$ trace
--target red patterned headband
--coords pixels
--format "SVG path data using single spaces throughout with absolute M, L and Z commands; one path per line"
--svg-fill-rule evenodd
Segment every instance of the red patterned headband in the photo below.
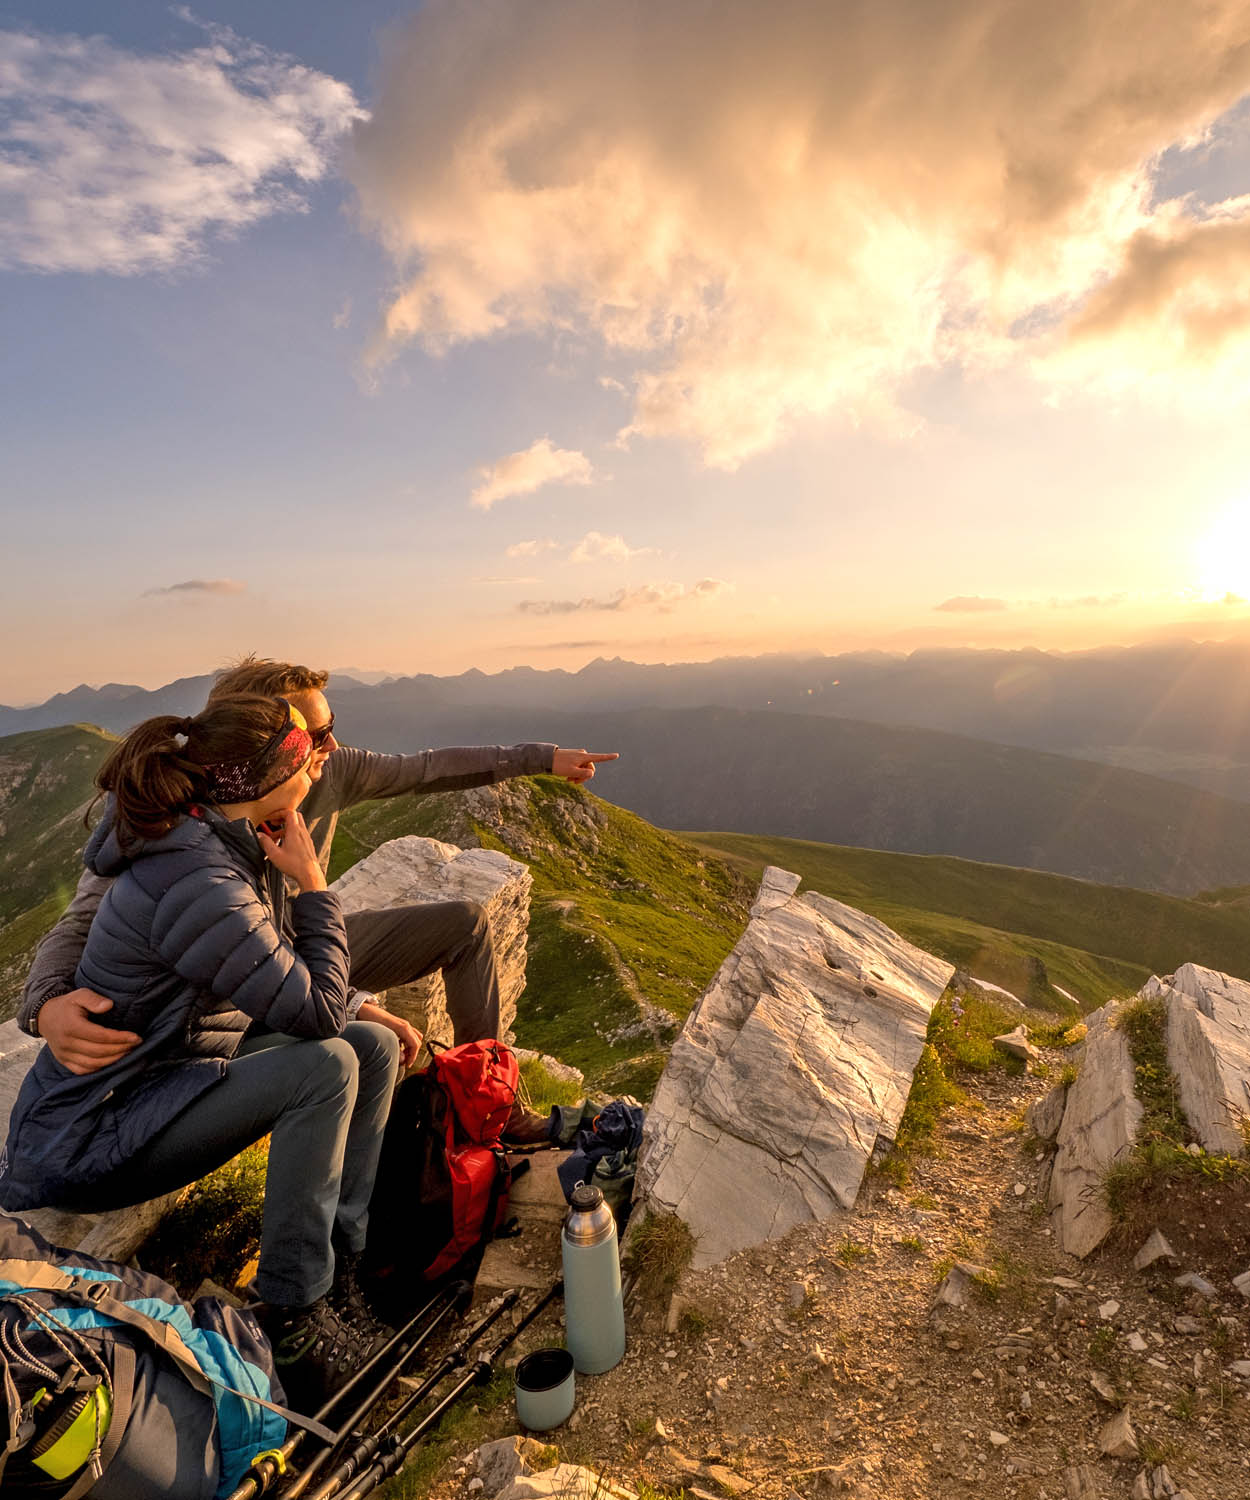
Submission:
M 257 801 L 295 775 L 309 760 L 313 747 L 305 719 L 300 712 L 284 700 L 279 699 L 287 711 L 284 723 L 258 752 L 244 760 L 220 762 L 203 767 L 207 782 L 204 795 L 217 804 L 225 804 Z

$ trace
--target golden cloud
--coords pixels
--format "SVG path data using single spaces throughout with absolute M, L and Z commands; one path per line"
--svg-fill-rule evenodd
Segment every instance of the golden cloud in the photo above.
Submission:
M 474 6 L 432 0 L 393 37 L 375 115 L 355 129 L 350 165 L 362 222 L 387 244 L 403 277 L 369 357 L 381 362 L 410 339 L 430 351 L 510 332 L 573 331 L 634 362 L 631 414 L 621 438 L 675 436 L 697 442 L 707 463 L 729 468 L 770 447 L 809 414 L 912 430 L 901 396 L 907 379 L 927 367 L 1030 364 L 1046 379 L 1070 381 L 1108 361 L 1130 379 L 1139 336 L 1161 351 L 1178 337 L 1194 364 L 1245 346 L 1243 211 L 1153 201 L 1161 153 L 1198 138 L 1250 88 L 1250 10 L 1242 0 L 1210 0 L 1199 9 L 1153 0 L 1041 7 L 1014 0 L 848 0 L 817 7 L 808 0 L 724 0 L 713 9 L 643 0 L 597 7 L 580 0 L 482 0 Z M 1055 363 L 1066 347 L 1098 350 L 1083 367 Z

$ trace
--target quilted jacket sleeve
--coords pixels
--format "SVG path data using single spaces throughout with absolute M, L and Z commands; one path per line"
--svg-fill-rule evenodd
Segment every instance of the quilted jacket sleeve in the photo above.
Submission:
M 331 772 L 335 805 L 342 810 L 366 800 L 388 798 L 408 793 L 420 795 L 491 784 L 516 776 L 550 773 L 556 745 L 536 742 L 505 746 L 484 746 L 429 749 L 413 754 L 387 754 L 341 746 L 327 761 L 326 772 Z
M 298 895 L 292 906 L 294 941 L 285 943 L 255 889 L 234 868 L 224 865 L 201 866 L 177 879 L 160 897 L 152 919 L 151 941 L 160 958 L 188 982 L 278 1032 L 299 1037 L 323 1038 L 339 1034 L 346 1021 L 349 963 L 345 925 L 338 895 L 328 890 Z

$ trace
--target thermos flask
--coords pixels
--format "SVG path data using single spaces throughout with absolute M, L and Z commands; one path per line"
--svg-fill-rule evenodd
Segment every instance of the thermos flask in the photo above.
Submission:
M 625 1332 L 618 1242 L 614 1217 L 598 1187 L 579 1183 L 575 1188 L 561 1234 L 567 1345 L 578 1373 L 598 1375 L 620 1362 L 625 1350 Z

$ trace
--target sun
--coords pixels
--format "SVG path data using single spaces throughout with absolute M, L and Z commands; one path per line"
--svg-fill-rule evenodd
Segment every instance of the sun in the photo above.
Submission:
M 1195 583 L 1204 599 L 1221 600 L 1231 595 L 1250 599 L 1250 501 L 1243 501 L 1229 507 L 1216 515 L 1208 529 L 1196 540 L 1194 547 Z

